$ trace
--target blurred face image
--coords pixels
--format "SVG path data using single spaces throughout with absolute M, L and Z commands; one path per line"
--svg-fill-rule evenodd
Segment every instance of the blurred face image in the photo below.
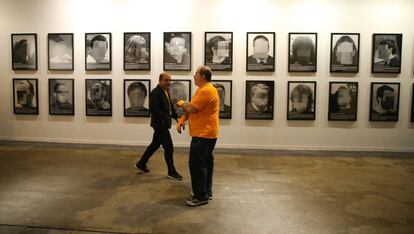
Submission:
M 266 40 L 262 38 L 259 38 L 254 41 L 253 52 L 254 57 L 261 59 L 264 59 L 268 57 L 269 46 L 269 42 Z
M 137 35 L 132 35 L 128 40 L 126 46 L 126 52 L 129 57 L 134 58 L 138 61 L 136 62 L 146 62 L 146 60 L 149 54 L 148 53 L 146 50 L 146 43 L 145 39 L 141 36 Z
M 292 96 L 292 112 L 302 113 L 307 109 L 308 101 L 308 95 L 299 93 L 300 92 L 294 92 Z
M 23 107 L 32 107 L 32 100 L 34 95 L 30 90 L 30 83 L 29 85 L 28 81 L 19 81 L 17 84 L 16 89 L 17 99 L 17 103 L 21 105 Z
M 90 50 L 90 55 L 94 58 L 97 63 L 101 63 L 105 62 L 105 57 L 108 47 L 108 43 L 105 41 L 101 41 L 95 40 L 97 41 L 94 41 L 92 46 Z
M 96 84 L 93 84 L 90 90 L 90 94 L 92 101 L 97 102 L 103 100 L 105 97 L 105 87 L 103 85 L 99 83 L 94 83 Z
M 384 94 L 380 101 L 381 107 L 386 110 L 390 110 L 394 109 L 394 92 L 389 90 L 384 91 Z
M 347 65 L 349 65 L 353 63 L 353 57 L 355 53 L 353 49 L 353 45 L 351 42 L 345 41 L 346 42 L 342 42 L 338 47 L 336 53 L 336 60 L 340 62 L 340 64 Z
M 348 88 L 343 87 L 339 89 L 338 88 L 337 95 L 337 102 L 338 106 L 342 109 L 347 109 L 351 107 L 350 105 L 351 99 L 350 93 Z
M 173 84 L 175 85 L 171 85 L 170 90 L 171 99 L 172 103 L 176 103 L 180 100 L 185 100 L 187 99 L 186 88 L 182 83 L 178 83 L 178 85 L 177 82 Z
M 136 88 L 138 89 L 134 89 L 129 92 L 129 100 L 132 107 L 142 107 L 144 104 L 146 96 L 145 92 L 140 89 Z
M 60 103 L 64 103 L 68 102 L 69 90 L 67 86 L 63 84 L 59 84 L 57 87 L 56 92 L 54 94 L 55 98 L 56 96 L 56 101 Z
M 187 51 L 187 49 L 185 47 L 185 39 L 180 37 L 173 37 L 170 41 L 170 43 L 166 43 L 166 48 L 168 53 L 179 63 L 181 62 L 183 56 Z
M 268 102 L 268 89 L 258 87 L 254 89 L 251 96 L 252 104 L 262 111 L 266 110 Z

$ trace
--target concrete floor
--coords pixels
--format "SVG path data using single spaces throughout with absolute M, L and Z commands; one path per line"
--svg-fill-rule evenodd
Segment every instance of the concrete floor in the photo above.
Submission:
M 157 152 L 148 165 L 151 170 L 149 174 L 138 174 L 132 166 L 144 148 L 128 147 L 81 146 L 53 144 L 0 142 L 0 233 L 215 233 L 361 233 L 414 233 L 414 154 L 381 153 L 301 152 L 244 151 L 236 153 L 230 150 L 215 152 L 214 199 L 203 207 L 190 208 L 185 206 L 185 200 L 189 197 L 190 189 L 189 173 L 187 164 L 188 154 L 185 150 L 176 150 L 175 159 L 177 169 L 185 176 L 183 181 L 173 181 L 166 178 L 166 168 L 161 151 Z

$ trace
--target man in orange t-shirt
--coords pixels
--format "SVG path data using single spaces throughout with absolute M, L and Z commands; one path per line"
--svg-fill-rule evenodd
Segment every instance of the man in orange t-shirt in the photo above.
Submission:
M 212 181 L 214 162 L 213 151 L 218 137 L 219 123 L 219 96 L 215 87 L 210 83 L 212 75 L 211 68 L 204 66 L 200 66 L 196 71 L 194 76 L 195 84 L 199 87 L 189 103 L 185 103 L 183 100 L 177 101 L 177 106 L 183 108 L 185 113 L 177 124 L 177 130 L 180 134 L 186 120 L 189 120 L 189 131 L 192 138 L 190 149 L 189 164 L 193 193 L 193 197 L 187 201 L 187 206 L 197 206 L 207 204 L 209 199 L 212 199 Z

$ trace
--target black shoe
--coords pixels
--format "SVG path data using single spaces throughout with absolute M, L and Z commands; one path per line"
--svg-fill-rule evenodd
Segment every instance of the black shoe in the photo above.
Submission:
M 140 165 L 142 164 L 138 163 L 133 166 L 138 169 L 144 173 L 147 173 L 151 171 L 144 165 Z
M 208 195 L 208 200 L 212 200 L 213 199 L 213 195 L 211 194 Z M 191 195 L 192 199 L 196 198 L 194 196 L 194 193 L 192 192 L 190 192 L 190 197 Z
M 192 199 L 188 199 L 186 202 L 186 205 L 192 207 L 197 206 L 204 205 L 208 203 L 208 199 L 206 200 L 200 200 L 193 198 Z
M 167 175 L 168 178 L 175 180 L 182 180 L 183 178 L 178 172 L 174 171 L 173 172 L 169 172 Z

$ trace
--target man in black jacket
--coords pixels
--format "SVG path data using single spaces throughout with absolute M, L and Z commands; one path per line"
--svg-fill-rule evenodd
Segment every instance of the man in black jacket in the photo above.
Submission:
M 176 180 L 182 180 L 182 176 L 176 171 L 173 161 L 173 144 L 169 130 L 172 124 L 171 117 L 177 121 L 177 116 L 175 108 L 173 104 L 170 100 L 170 96 L 168 91 L 171 83 L 171 75 L 165 72 L 160 74 L 159 79 L 159 85 L 151 91 L 149 100 L 151 117 L 151 126 L 154 130 L 152 141 L 140 159 L 135 166 L 138 169 L 144 172 L 150 172 L 146 165 L 149 159 L 161 145 L 164 149 L 164 155 L 166 163 L 168 167 L 168 173 L 167 177 Z

